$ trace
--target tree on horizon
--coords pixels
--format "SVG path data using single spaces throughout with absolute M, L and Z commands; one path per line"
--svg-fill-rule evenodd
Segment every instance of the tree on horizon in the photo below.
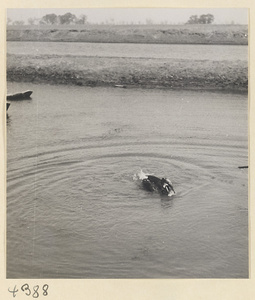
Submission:
M 214 22 L 214 16 L 211 14 L 203 14 L 198 17 L 199 16 L 195 15 L 190 16 L 190 17 L 186 24 L 210 24 Z

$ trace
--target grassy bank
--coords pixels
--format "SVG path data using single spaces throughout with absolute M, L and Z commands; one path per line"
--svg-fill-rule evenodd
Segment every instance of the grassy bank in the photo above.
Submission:
M 188 25 L 86 25 L 77 25 L 59 26 L 55 25 L 49 26 L 45 25 L 39 26 L 8 26 L 7 31 L 7 41 L 45 41 L 80 42 L 135 43 L 179 44 L 217 44 L 244 45 L 248 45 L 248 26 L 244 25 L 214 25 L 210 24 Z
M 10 81 L 16 81 L 59 84 L 69 84 L 85 86 L 104 86 L 125 85 L 129 87 L 159 88 L 180 89 L 193 89 L 222 90 L 238 92 L 242 91 L 246 92 L 248 88 L 248 67 L 241 61 L 200 61 L 169 59 L 144 59 L 138 58 L 92 57 L 49 55 L 39 56 L 8 55 L 7 60 L 7 79 Z

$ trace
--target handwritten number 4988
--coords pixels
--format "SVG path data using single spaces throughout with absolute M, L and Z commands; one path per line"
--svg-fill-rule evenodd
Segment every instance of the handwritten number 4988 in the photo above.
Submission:
M 40 296 L 39 291 L 39 285 L 35 285 L 33 288 L 33 290 L 31 290 L 28 284 L 25 284 L 21 286 L 21 290 L 28 296 L 32 295 L 33 298 L 38 298 Z M 43 292 L 42 294 L 43 296 L 47 296 L 48 294 L 48 289 L 49 287 L 46 283 L 42 288 Z M 19 290 L 16 288 L 16 284 L 13 290 L 8 289 L 9 292 L 13 294 L 13 297 L 15 297 Z

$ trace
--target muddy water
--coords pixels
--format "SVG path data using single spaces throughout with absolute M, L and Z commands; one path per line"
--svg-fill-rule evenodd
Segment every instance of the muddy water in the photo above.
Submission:
M 8 92 L 30 89 L 34 91 L 31 100 L 11 101 L 7 122 L 7 278 L 236 278 L 248 276 L 248 170 L 237 167 L 248 164 L 247 107 L 247 95 L 203 92 L 74 87 L 8 83 Z M 177 194 L 170 198 L 145 191 L 133 177 L 141 169 L 156 175 L 170 178 Z
M 248 46 L 244 45 L 194 45 L 190 44 L 184 45 L 172 44 L 174 45 L 150 44 L 142 44 L 100 43 L 58 42 L 9 42 L 7 44 L 7 48 L 8 54 L 32 55 L 36 56 L 41 55 L 52 55 L 71 56 L 69 55 L 84 56 L 111 57 L 124 57 L 143 58 L 172 59 L 210 60 L 217 61 L 241 60 L 247 63 L 248 57 Z

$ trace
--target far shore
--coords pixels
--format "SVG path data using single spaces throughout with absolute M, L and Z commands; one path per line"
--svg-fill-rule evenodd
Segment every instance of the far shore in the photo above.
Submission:
M 209 24 L 163 25 L 94 25 L 86 24 L 84 25 L 38 25 L 34 26 L 30 25 L 20 26 L 16 26 L 12 25 L 7 27 L 7 41 L 35 41 L 76 42 L 111 43 L 135 43 L 158 44 L 187 44 L 242 45 L 248 45 L 248 25 L 217 25 Z
M 25 55 L 7 54 L 7 81 L 59 84 L 68 84 L 84 86 L 107 86 L 153 88 L 209 90 L 240 92 L 248 92 L 248 66 L 246 62 L 240 60 L 232 61 L 219 61 L 172 59 L 154 59 L 110 57 L 98 57 L 76 56 L 72 54 L 64 56 L 57 54 L 53 55 Z M 62 26 L 7 26 L 7 41 L 74 42 L 136 43 L 179 44 L 202 44 L 225 45 L 248 45 L 248 27 L 244 25 L 212 25 L 129 25 L 84 25 Z

